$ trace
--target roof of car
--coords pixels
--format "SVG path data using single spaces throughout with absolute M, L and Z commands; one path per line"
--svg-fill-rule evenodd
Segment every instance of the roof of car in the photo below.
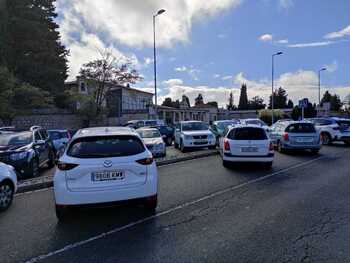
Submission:
M 134 135 L 138 136 L 138 135 L 135 130 L 128 127 L 96 127 L 92 128 L 86 128 L 78 130 L 76 134 L 74 136 L 75 138 L 80 137 L 101 136 L 121 135 Z
M 234 129 L 239 128 L 243 128 L 247 127 L 256 128 L 263 129 L 264 131 L 264 128 L 259 125 L 253 124 L 237 124 L 239 125 L 230 126 Z
M 190 121 L 182 121 L 178 122 L 181 124 L 188 123 L 203 123 L 203 121 L 192 120 Z
M 68 130 L 62 129 L 51 129 L 46 131 L 50 132 L 68 132 Z
M 137 129 L 136 130 L 136 131 L 141 130 L 154 130 L 158 131 L 159 130 L 155 127 L 141 127 Z

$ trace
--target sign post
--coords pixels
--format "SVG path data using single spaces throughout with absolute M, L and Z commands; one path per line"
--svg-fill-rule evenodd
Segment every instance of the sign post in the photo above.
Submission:
M 304 110 L 307 106 L 308 107 L 309 102 L 307 98 L 303 98 L 305 99 L 299 100 L 299 108 L 303 109 L 302 110 L 302 120 L 304 120 Z

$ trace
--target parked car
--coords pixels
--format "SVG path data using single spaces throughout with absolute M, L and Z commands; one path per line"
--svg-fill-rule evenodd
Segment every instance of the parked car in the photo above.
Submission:
M 15 127 L 13 126 L 9 126 L 5 127 L 0 127 L 0 134 L 6 134 L 11 133 L 15 131 Z
M 335 141 L 343 141 L 345 144 L 350 145 L 350 119 L 332 117 L 330 118 L 313 118 L 308 120 L 315 124 L 315 127 L 319 130 L 321 137 L 322 144 L 326 145 L 330 144 Z
M 54 146 L 56 153 L 57 153 L 63 150 L 70 139 L 71 138 L 70 134 L 68 130 L 47 130 L 49 137 L 51 140 Z
M 209 126 L 207 123 L 199 121 L 181 121 L 176 125 L 175 130 L 175 140 L 174 142 L 175 148 L 180 148 L 181 151 L 184 152 L 188 149 L 191 148 L 205 147 L 214 148 L 216 147 L 216 139 L 213 133 L 209 130 Z
M 17 172 L 19 178 L 30 177 L 35 177 L 39 176 L 39 168 L 45 165 L 52 167 L 54 166 L 55 156 L 55 151 L 52 143 L 47 134 L 46 130 L 39 128 L 29 131 L 19 132 L 0 135 L 0 161 L 13 166 Z
M 270 136 L 275 145 L 278 149 L 279 152 L 284 152 L 287 150 L 311 150 L 314 154 L 318 153 L 321 147 L 320 136 L 313 123 L 306 121 L 291 121 L 289 122 L 284 122 L 275 124 L 271 129 Z
M 233 163 L 238 162 L 256 162 L 263 163 L 269 169 L 272 165 L 274 157 L 274 148 L 272 143 L 267 134 L 266 130 L 261 127 L 254 125 L 239 125 L 230 128 L 226 135 L 220 139 L 220 153 L 222 157 L 223 163 L 226 167 Z
M 162 136 L 163 139 L 167 146 L 171 146 L 174 140 L 174 129 L 172 127 L 165 125 L 162 125 L 158 126 L 149 126 L 152 128 L 157 128 Z
M 165 157 L 166 155 L 166 146 L 164 142 L 161 134 L 157 128 L 150 128 L 144 127 L 146 128 L 140 128 L 136 130 L 139 135 L 140 135 L 149 151 L 153 154 L 154 157 Z
M 268 126 L 265 122 L 257 118 L 251 118 L 247 119 L 242 119 L 240 120 L 241 124 L 250 125 L 256 125 L 261 127 L 265 129 L 266 130 L 268 130 L 269 127 Z
M 224 131 L 226 127 L 231 126 L 237 125 L 241 122 L 238 120 L 222 120 L 218 121 L 214 121 L 212 125 L 210 127 L 210 131 L 214 134 L 216 138 L 216 143 L 218 147 L 219 144 L 219 138 L 223 136 Z
M 13 167 L 0 162 L 0 212 L 4 211 L 9 208 L 13 200 L 13 197 L 17 189 L 17 178 L 16 173 Z
M 146 147 L 138 133 L 130 128 L 124 127 L 99 127 L 79 130 L 69 143 L 64 153 L 59 159 L 54 177 L 54 190 L 56 213 L 58 220 L 65 220 L 70 209 L 82 205 L 96 205 L 128 200 L 132 200 L 140 202 L 145 205 L 147 209 L 154 211 L 157 205 L 157 182 L 158 178 L 156 165 L 153 159 L 152 154 Z
M 128 121 L 124 126 L 130 127 L 136 129 L 143 127 L 150 126 L 155 126 L 164 125 L 164 121 L 162 120 L 130 120 L 132 121 Z

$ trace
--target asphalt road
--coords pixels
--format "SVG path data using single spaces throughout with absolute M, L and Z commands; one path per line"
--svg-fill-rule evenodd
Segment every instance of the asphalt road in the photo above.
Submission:
M 69 224 L 58 224 L 55 216 L 52 189 L 17 195 L 12 207 L 5 213 L 0 214 L 0 258 L 2 263 L 13 262 L 100 262 L 350 262 L 350 148 L 340 145 L 322 148 L 319 157 L 310 154 L 276 155 L 273 170 L 267 171 L 258 165 L 239 166 L 233 169 L 227 169 L 222 166 L 220 157 L 216 156 L 160 167 L 159 204 L 156 215 L 150 215 L 138 207 L 119 207 L 79 211 Z

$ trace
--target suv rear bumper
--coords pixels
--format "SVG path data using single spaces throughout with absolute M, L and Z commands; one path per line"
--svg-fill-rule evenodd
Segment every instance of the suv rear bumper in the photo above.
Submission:
M 249 156 L 233 155 L 229 153 L 224 153 L 223 155 L 223 159 L 224 161 L 235 162 L 262 162 L 266 163 L 268 162 L 272 162 L 274 158 L 274 153 L 269 153 L 268 155 L 262 156 Z

